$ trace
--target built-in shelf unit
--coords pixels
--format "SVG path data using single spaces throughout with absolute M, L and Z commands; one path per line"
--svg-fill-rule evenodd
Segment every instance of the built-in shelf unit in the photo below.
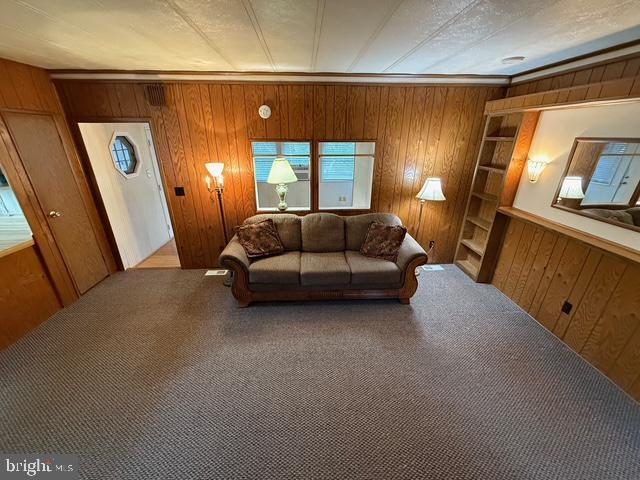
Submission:
M 519 112 L 501 115 L 494 114 L 487 117 L 484 133 L 479 152 L 474 176 L 455 256 L 455 263 L 472 278 L 480 283 L 490 281 L 504 231 L 504 216 L 497 216 L 498 207 L 512 205 L 538 119 L 538 112 Z

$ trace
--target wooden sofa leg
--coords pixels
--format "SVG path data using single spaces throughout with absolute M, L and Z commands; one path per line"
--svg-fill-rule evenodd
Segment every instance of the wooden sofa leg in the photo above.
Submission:
M 237 306 L 239 308 L 245 308 L 249 307 L 250 303 L 251 302 L 242 301 L 238 301 Z
M 398 299 L 401 304 L 406 304 L 404 305 L 410 304 L 410 298 L 399 297 Z

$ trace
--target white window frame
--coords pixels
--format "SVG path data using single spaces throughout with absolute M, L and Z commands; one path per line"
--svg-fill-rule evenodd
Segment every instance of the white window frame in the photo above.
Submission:
M 142 158 L 138 146 L 134 140 L 130 137 L 128 133 L 116 131 L 112 135 L 108 148 L 109 148 L 109 154 L 112 160 L 114 168 L 116 169 L 116 171 L 126 178 L 130 178 L 137 177 L 140 173 L 142 162 Z M 137 162 L 133 172 L 128 174 L 121 170 L 118 165 L 117 159 L 114 155 L 113 151 L 113 147 L 115 143 L 117 137 L 122 137 L 126 138 L 131 145 L 133 147 Z

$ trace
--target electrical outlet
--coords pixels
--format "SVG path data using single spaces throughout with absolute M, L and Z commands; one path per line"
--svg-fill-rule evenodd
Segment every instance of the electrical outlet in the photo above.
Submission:
M 571 312 L 573 305 L 570 303 L 566 301 L 565 301 L 562 306 L 561 311 L 566 314 L 568 314 Z
M 430 240 L 429 243 L 429 249 L 435 248 L 434 247 L 436 242 L 434 241 L 436 240 Z

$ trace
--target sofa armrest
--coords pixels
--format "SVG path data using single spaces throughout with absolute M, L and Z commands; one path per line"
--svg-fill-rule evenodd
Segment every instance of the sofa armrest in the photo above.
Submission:
M 428 258 L 426 252 L 418 242 L 408 234 L 405 237 L 398 254 L 398 257 L 396 261 L 397 266 L 404 272 L 409 264 L 416 259 L 423 258 L 425 261 L 418 264 L 427 263 Z
M 248 271 L 250 263 L 250 261 L 244 249 L 235 234 L 220 255 L 219 261 L 222 266 L 233 267 L 234 263 L 239 265 Z

